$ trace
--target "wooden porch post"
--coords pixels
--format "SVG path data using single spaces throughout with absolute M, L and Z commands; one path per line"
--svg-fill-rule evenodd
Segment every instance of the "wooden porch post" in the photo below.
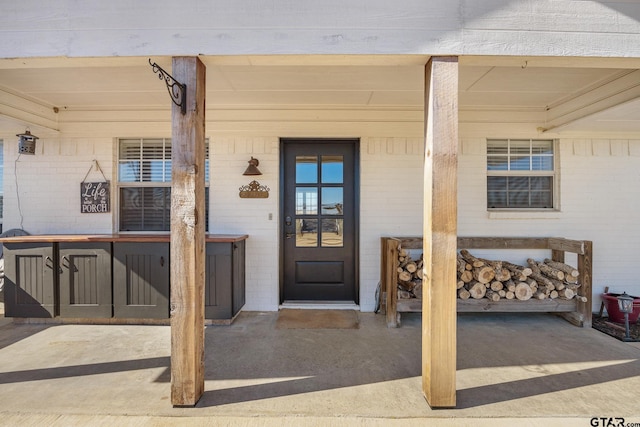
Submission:
M 205 131 L 205 65 L 196 57 L 174 57 L 172 65 L 173 78 L 186 85 L 186 114 L 182 114 L 180 106 L 172 106 L 172 162 L 170 264 L 171 297 L 170 302 L 171 324 L 171 401 L 174 406 L 195 406 L 204 391 L 204 317 L 205 193 L 204 187 Z
M 432 57 L 426 66 L 425 74 L 425 146 L 424 183 L 424 230 L 423 234 L 424 264 L 422 326 L 422 389 L 430 407 L 456 407 L 456 262 L 457 240 L 457 163 L 458 139 L 458 57 Z

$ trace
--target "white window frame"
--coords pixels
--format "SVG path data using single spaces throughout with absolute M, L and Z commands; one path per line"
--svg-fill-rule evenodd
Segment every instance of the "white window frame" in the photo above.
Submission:
M 485 205 L 489 213 L 510 212 L 540 212 L 542 213 L 559 211 L 559 160 L 559 149 L 557 140 L 549 138 L 486 138 L 487 148 L 485 151 L 485 167 L 487 179 L 485 187 Z M 544 208 L 542 207 L 489 207 L 489 177 L 493 176 L 518 177 L 542 177 L 547 176 L 552 178 L 552 196 L 551 198 L 552 206 Z M 536 141 L 551 142 L 553 159 L 552 166 L 553 170 L 533 170 L 533 162 L 530 162 L 530 170 L 489 170 L 489 161 L 488 146 L 490 142 L 496 142 L 503 141 L 507 142 L 507 157 L 511 158 L 511 141 L 527 141 L 531 144 Z M 530 152 L 530 157 L 533 158 L 537 154 Z
M 116 182 L 117 214 L 115 227 L 118 233 L 155 234 L 164 234 L 170 232 L 170 225 L 169 223 L 166 230 L 125 230 L 121 229 L 122 223 L 122 208 L 121 193 L 123 188 L 171 188 L 171 150 L 167 150 L 167 145 L 171 143 L 171 138 L 116 138 L 116 170 L 117 178 Z M 121 181 L 123 175 L 121 166 L 129 162 L 134 159 L 121 159 L 121 155 L 122 143 L 126 141 L 139 141 L 141 145 L 139 161 L 142 170 L 142 162 L 152 160 L 144 156 L 144 142 L 157 142 L 162 141 L 162 158 L 153 158 L 153 160 L 162 162 L 163 166 L 162 169 L 161 178 L 157 180 L 144 180 L 143 171 L 138 171 L 138 179 L 134 181 Z M 205 161 L 205 192 L 209 191 L 209 140 L 205 139 L 206 148 L 205 149 L 206 156 Z M 205 221 L 205 229 L 208 229 L 208 221 Z M 206 206 L 206 211 L 209 212 L 209 206 Z M 205 219 L 209 217 L 205 213 Z

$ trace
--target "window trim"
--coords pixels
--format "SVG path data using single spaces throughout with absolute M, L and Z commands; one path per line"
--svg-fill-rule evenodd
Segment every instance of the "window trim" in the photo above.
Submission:
M 167 234 L 171 230 L 135 230 L 129 231 L 120 229 L 121 225 L 121 205 L 120 201 L 122 188 L 158 188 L 156 187 L 168 188 L 172 188 L 171 173 L 170 169 L 167 177 L 164 173 L 163 167 L 163 181 L 120 181 L 120 166 L 122 161 L 120 157 L 121 143 L 124 140 L 153 141 L 162 140 L 164 145 L 173 138 L 169 137 L 117 137 L 115 144 L 115 154 L 114 156 L 116 165 L 115 170 L 116 175 L 115 184 L 115 201 L 116 209 L 114 217 L 114 230 L 120 234 L 148 234 L 152 235 L 159 234 Z M 209 138 L 205 138 L 205 179 L 205 192 L 211 192 L 210 183 L 211 179 L 210 174 L 210 142 Z M 208 221 L 205 221 L 205 230 L 208 231 L 209 227 Z M 208 213 L 211 207 L 207 205 L 205 208 Z M 161 159 L 164 161 L 171 160 L 170 156 L 169 159 Z M 206 213 L 204 218 L 209 218 Z M 209 164 L 207 168 L 207 160 Z
M 555 218 L 554 213 L 560 212 L 560 180 L 559 159 L 560 153 L 558 140 L 553 138 L 485 138 L 485 159 L 485 205 L 490 218 L 502 219 L 513 218 Z M 552 207 L 548 208 L 522 207 L 489 207 L 488 194 L 488 176 L 506 176 L 510 177 L 519 176 L 527 177 L 546 176 L 552 177 Z M 488 143 L 491 141 L 501 141 L 521 141 L 525 140 L 534 141 L 551 141 L 553 152 L 553 170 L 549 171 L 525 170 L 494 170 L 492 171 L 488 169 Z

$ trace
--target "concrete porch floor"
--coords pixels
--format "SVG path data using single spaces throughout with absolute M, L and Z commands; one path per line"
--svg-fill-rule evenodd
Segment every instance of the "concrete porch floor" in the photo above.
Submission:
M 0 425 L 98 426 L 255 425 L 266 426 L 335 425 L 382 426 L 423 426 L 428 423 L 447 426 L 568 426 L 589 426 L 591 417 L 624 418 L 626 424 L 640 426 L 640 347 L 613 339 L 593 329 L 578 328 L 555 316 L 543 314 L 465 314 L 458 317 L 457 409 L 431 409 L 422 396 L 420 370 L 421 344 L 420 314 L 404 314 L 402 328 L 388 329 L 383 315 L 360 313 L 360 329 L 327 330 L 275 329 L 277 313 L 242 312 L 232 325 L 206 327 L 206 391 L 196 408 L 172 408 L 170 401 L 170 330 L 169 326 L 12 324 L 10 319 L 0 319 Z

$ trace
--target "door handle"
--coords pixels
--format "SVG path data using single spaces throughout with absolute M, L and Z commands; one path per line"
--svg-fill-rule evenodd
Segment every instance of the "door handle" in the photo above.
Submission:
M 70 260 L 65 256 L 64 255 L 61 259 L 61 266 L 66 268 L 74 272 L 78 272 L 78 268 L 70 262 Z M 60 266 L 60 272 L 62 272 L 62 268 Z M 65 263 L 66 261 L 66 265 Z
M 288 215 L 288 216 L 285 217 L 285 237 L 286 239 L 290 239 L 296 235 L 293 231 L 292 224 L 292 217 Z
M 46 256 L 44 265 L 48 268 L 52 270 L 54 270 L 54 262 L 52 258 L 48 256 Z M 57 269 L 58 274 L 61 274 L 63 271 L 61 267 L 60 266 L 56 266 L 56 271 Z

